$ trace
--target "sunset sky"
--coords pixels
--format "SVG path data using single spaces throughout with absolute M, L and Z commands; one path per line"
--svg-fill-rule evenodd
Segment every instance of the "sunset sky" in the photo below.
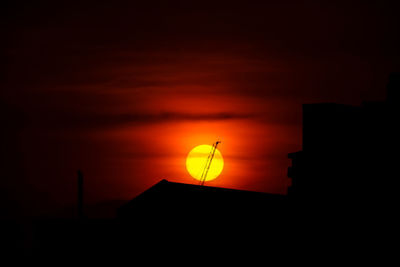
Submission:
M 383 1 L 332 1 L 317 1 L 88 1 L 84 4 L 59 1 L 23 1 L 16 4 L 2 4 L 1 13 L 2 34 L 0 95 L 2 132 L 1 185 L 2 205 L 9 213 L 28 214 L 46 213 L 73 204 L 76 198 L 76 170 L 82 169 L 85 179 L 85 199 L 88 204 L 113 200 L 131 199 L 162 179 L 178 182 L 199 184 L 187 172 L 185 166 L 186 156 L 193 147 L 203 144 L 212 145 L 218 138 L 223 142 L 218 146 L 226 162 L 222 175 L 206 185 L 281 194 L 285 194 L 288 187 L 287 168 L 290 164 L 287 154 L 301 149 L 302 103 L 335 102 L 357 105 L 366 100 L 384 99 L 388 73 L 399 70 L 400 49 L 398 5 Z

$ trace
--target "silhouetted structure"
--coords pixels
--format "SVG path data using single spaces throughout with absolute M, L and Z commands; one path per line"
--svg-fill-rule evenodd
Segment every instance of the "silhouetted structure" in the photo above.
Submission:
M 156 255 L 180 258 L 186 256 L 200 256 L 204 251 L 206 257 L 210 258 L 210 252 L 223 253 L 230 253 L 239 250 L 242 254 L 246 251 L 260 249 L 269 251 L 275 247 L 284 252 L 281 248 L 286 241 L 288 232 L 286 226 L 290 223 L 286 196 L 247 191 L 170 182 L 166 180 L 162 180 L 135 198 L 120 207 L 116 219 L 102 220 L 98 219 L 72 220 L 46 220 L 38 224 L 38 243 L 37 255 L 50 255 L 56 258 L 68 256 L 89 258 L 93 257 L 100 258 L 108 255 L 119 256 L 127 256 L 146 260 Z
M 265 249 L 272 246 L 280 247 L 279 242 L 285 243 L 288 232 L 286 226 L 289 222 L 288 204 L 286 196 L 263 193 L 205 186 L 171 182 L 163 180 L 152 187 L 120 208 L 118 212 L 118 220 L 126 238 L 133 237 L 140 242 L 142 247 L 151 249 L 155 242 L 162 245 L 164 252 L 172 252 L 176 249 L 189 253 L 200 254 L 204 251 L 213 251 L 225 252 L 240 249 L 244 252 L 255 244 L 255 239 L 269 240 L 268 244 L 256 245 Z
M 287 200 L 285 196 L 264 193 L 196 185 L 170 182 L 166 180 L 163 180 L 152 187 L 120 208 L 118 214 L 119 218 L 125 220 L 141 220 L 139 218 L 146 220 L 150 217 L 157 219 L 168 217 L 170 221 L 173 220 L 179 221 L 183 217 L 187 220 L 191 219 L 195 221 L 208 220 L 229 220 L 233 218 L 232 225 L 245 218 L 249 220 L 268 215 L 270 221 L 274 221 L 273 214 L 286 212 Z M 198 225 L 199 229 L 203 226 Z
M 202 184 L 203 186 L 206 180 L 207 176 L 207 175 L 211 165 L 213 159 L 215 154 L 215 152 L 219 143 L 221 143 L 222 142 L 217 140 L 213 145 L 211 150 L 207 158 L 207 161 L 202 173 L 200 181 L 201 186 Z
M 323 208 L 322 210 L 335 210 L 339 213 L 346 211 L 352 214 L 359 212 L 377 212 L 390 207 L 397 197 L 398 185 L 397 173 L 399 132 L 398 127 L 398 108 L 400 85 L 399 74 L 392 74 L 389 79 L 387 99 L 381 102 L 370 102 L 364 103 L 360 106 L 354 106 L 326 103 L 328 104 L 303 104 L 303 151 L 288 154 L 292 161 L 292 165 L 288 170 L 288 176 L 292 178 L 292 185 L 289 189 L 289 196 L 300 206 L 311 208 Z
M 78 211 L 78 217 L 79 219 L 83 219 L 84 215 L 83 206 L 83 195 L 84 191 L 83 186 L 83 175 L 81 171 L 79 169 L 77 173 L 78 175 L 77 183 L 78 191 L 78 197 L 77 201 Z

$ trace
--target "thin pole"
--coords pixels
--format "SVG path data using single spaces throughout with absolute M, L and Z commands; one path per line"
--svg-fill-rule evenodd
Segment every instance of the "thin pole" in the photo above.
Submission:
M 78 185 L 78 217 L 79 219 L 83 219 L 83 173 L 79 170 L 77 171 L 78 177 L 77 181 Z

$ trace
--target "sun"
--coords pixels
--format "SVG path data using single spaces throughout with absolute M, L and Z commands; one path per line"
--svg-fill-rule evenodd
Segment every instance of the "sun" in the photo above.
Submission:
M 209 145 L 199 145 L 192 149 L 189 153 L 186 159 L 186 166 L 187 170 L 192 177 L 198 180 L 202 180 L 201 179 L 202 174 L 207 162 L 207 159 L 213 147 Z M 212 161 L 208 172 L 205 181 L 213 180 L 218 177 L 221 173 L 223 169 L 224 165 L 224 161 L 222 155 L 218 149 L 216 149 L 214 157 Z

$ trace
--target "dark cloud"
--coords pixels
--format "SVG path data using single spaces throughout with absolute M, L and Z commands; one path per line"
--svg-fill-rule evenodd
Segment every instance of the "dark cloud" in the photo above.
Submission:
M 43 113 L 41 117 L 33 118 L 31 122 L 41 127 L 47 128 L 75 129 L 79 130 L 112 128 L 130 125 L 139 125 L 155 123 L 162 123 L 186 121 L 219 121 L 232 120 L 251 119 L 258 118 L 260 114 L 245 114 L 224 112 L 218 113 L 189 113 L 167 112 L 160 112 L 158 113 L 137 113 L 112 115 L 108 114 L 68 114 L 64 113 L 45 115 Z

